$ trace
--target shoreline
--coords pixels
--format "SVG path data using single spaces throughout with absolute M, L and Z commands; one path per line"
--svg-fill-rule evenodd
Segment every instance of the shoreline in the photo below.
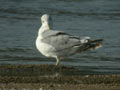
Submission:
M 0 65 L 0 89 L 6 89 L 4 90 L 11 89 L 15 90 L 20 89 L 24 89 L 47 90 L 60 90 L 58 89 L 67 90 L 103 90 L 119 90 L 120 88 L 120 74 L 104 75 L 106 74 L 89 74 L 91 75 L 80 74 L 80 71 L 77 69 L 73 67 L 67 67 L 63 66 L 57 67 L 53 65 Z

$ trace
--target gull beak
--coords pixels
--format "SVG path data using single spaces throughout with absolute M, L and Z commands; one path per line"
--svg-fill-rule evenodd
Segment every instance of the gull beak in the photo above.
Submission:
M 48 28 L 50 31 L 50 27 L 48 23 Z
M 52 29 L 53 25 L 52 18 L 50 16 L 49 19 L 48 26 L 49 30 Z

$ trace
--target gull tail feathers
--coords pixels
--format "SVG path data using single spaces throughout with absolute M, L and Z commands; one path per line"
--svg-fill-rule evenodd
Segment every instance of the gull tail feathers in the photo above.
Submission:
M 84 51 L 97 49 L 101 47 L 102 47 L 103 43 L 103 39 L 98 39 L 94 40 L 89 40 L 88 43 L 85 44 L 86 48 L 84 48 Z
M 98 48 L 102 47 L 103 43 L 103 39 L 97 39 L 95 40 L 88 40 L 88 42 L 83 44 L 83 46 L 79 48 L 78 52 L 86 51 L 98 49 Z

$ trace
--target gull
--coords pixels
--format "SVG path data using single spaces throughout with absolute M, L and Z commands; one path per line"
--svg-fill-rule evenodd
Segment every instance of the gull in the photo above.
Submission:
M 50 15 L 46 14 L 44 14 L 43 16 L 42 14 L 41 20 L 42 24 L 38 32 L 38 35 L 36 41 L 36 47 L 41 54 L 47 57 L 51 57 L 56 59 L 56 65 L 59 65 L 60 60 L 68 57 L 69 56 L 73 55 L 77 53 L 81 53 L 81 52 L 95 49 L 100 48 L 102 46 L 102 42 L 103 40 L 101 39 L 91 40 L 90 37 L 85 37 L 87 36 L 82 37 L 71 35 L 64 32 L 63 31 L 51 30 L 52 26 L 51 25 L 51 19 Z

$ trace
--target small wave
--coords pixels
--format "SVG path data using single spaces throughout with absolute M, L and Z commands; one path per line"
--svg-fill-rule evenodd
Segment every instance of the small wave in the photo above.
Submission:
M 6 52 L 27 52 L 33 49 L 29 49 L 25 48 L 26 49 L 22 48 L 6 48 L 4 49 L 0 49 L 0 52 L 3 52 L 1 53 Z

